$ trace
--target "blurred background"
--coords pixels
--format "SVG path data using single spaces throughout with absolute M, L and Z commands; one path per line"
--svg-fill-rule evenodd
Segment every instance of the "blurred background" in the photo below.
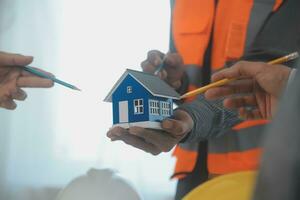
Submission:
M 105 135 L 112 123 L 112 105 L 102 101 L 113 85 L 127 68 L 139 70 L 140 63 L 146 58 L 147 50 L 158 49 L 164 52 L 168 50 L 170 12 L 169 1 L 151 0 L 0 0 L 0 47 L 1 51 L 15 52 L 36 57 L 33 65 L 54 73 L 57 77 L 74 84 L 81 88 L 83 92 L 75 92 L 58 85 L 49 90 L 28 89 L 29 97 L 25 102 L 19 103 L 19 107 L 13 112 L 0 109 L 0 200 L 50 200 L 54 199 L 60 189 L 76 177 L 85 173 L 91 168 L 111 168 L 116 170 L 132 182 L 144 199 L 148 200 L 152 199 L 163 200 L 172 199 L 175 191 L 175 183 L 169 179 L 174 167 L 174 161 L 169 153 L 156 156 L 149 155 L 119 142 L 112 143 Z

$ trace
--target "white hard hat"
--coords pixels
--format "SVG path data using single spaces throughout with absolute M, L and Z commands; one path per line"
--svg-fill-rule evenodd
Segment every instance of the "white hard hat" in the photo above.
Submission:
M 90 169 L 87 174 L 79 177 L 75 179 L 62 190 L 58 196 L 56 200 L 140 200 L 142 199 L 138 193 L 130 183 L 120 176 L 120 175 L 109 169 L 104 169 L 102 170 Z

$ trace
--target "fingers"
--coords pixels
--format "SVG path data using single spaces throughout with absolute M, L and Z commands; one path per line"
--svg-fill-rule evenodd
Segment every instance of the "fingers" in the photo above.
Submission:
M 119 137 L 124 134 L 128 134 L 128 131 L 126 129 L 119 127 L 115 127 L 111 129 L 107 132 L 107 137 L 108 137 L 112 139 L 118 137 Z
M 239 97 L 228 98 L 224 100 L 224 107 L 231 109 L 238 109 L 239 114 L 241 118 L 248 120 L 253 119 L 259 119 L 264 118 L 263 114 L 261 112 L 258 104 L 256 100 L 255 96 L 251 95 L 247 96 Z
M 166 55 L 156 50 L 153 50 L 148 52 L 147 59 L 144 61 L 143 61 L 141 65 L 143 69 L 148 72 L 154 72 L 158 66 L 162 64 L 163 61 L 163 59 L 167 67 L 166 68 L 166 69 L 170 68 L 171 69 L 174 71 L 176 71 L 181 68 L 180 64 L 184 63 L 181 57 L 178 53 L 167 53 Z
M 186 125 L 180 121 L 178 120 L 171 119 L 167 119 L 162 122 L 162 128 L 169 133 L 173 134 L 175 136 L 183 136 L 187 131 Z
M 239 112 L 239 116 L 244 119 L 247 120 L 261 119 L 264 118 L 259 110 L 260 109 L 256 109 L 250 110 L 249 109 L 242 107 L 244 108 L 240 108 L 238 112 Z
M 17 105 L 13 100 L 7 100 L 5 101 L 1 101 L 0 103 L 0 107 L 10 110 L 12 110 L 16 109 Z
M 230 84 L 219 87 L 214 88 L 210 89 L 205 92 L 205 97 L 210 100 L 213 100 L 218 98 L 225 97 L 230 95 L 241 94 L 249 93 L 253 92 L 254 87 L 253 86 L 253 80 L 251 79 L 247 79 L 243 80 L 237 80 Z
M 33 68 L 40 72 L 45 73 L 43 74 L 47 75 L 51 77 L 55 77 L 52 73 L 45 71 L 39 68 L 33 67 L 31 68 Z M 36 76 L 32 74 L 32 73 L 22 70 L 21 73 L 22 76 Z
M 0 52 L 0 66 L 23 66 L 28 65 L 33 61 L 33 57 L 29 56 L 25 56 L 17 54 L 13 54 L 4 52 Z
M 130 145 L 143 150 L 152 154 L 156 155 L 162 152 L 167 152 L 171 150 L 192 128 L 193 124 L 191 117 L 184 111 L 178 110 L 174 112 L 174 119 L 169 119 L 162 122 L 163 130 L 146 129 L 139 127 L 131 127 L 127 130 L 120 127 L 116 127 L 110 130 L 106 135 L 114 141 L 117 140 L 121 140 Z
M 16 100 L 23 101 L 27 98 L 27 96 L 26 92 L 21 89 L 18 89 L 17 92 L 15 92 L 11 94 L 11 98 Z
M 164 130 L 168 132 L 173 134 L 174 137 L 179 137 L 183 138 L 187 133 L 191 131 L 194 126 L 194 122 L 192 118 L 186 111 L 182 110 L 178 109 L 180 110 L 175 110 L 173 114 L 173 119 L 167 119 L 162 122 L 162 126 Z
M 165 54 L 157 50 L 153 50 L 149 51 L 147 55 L 147 59 L 152 65 L 156 66 L 160 65 L 165 55 Z
M 155 65 L 151 64 L 148 60 L 143 61 L 141 64 L 141 68 L 142 66 L 143 71 L 149 73 L 154 74 L 154 73 L 156 70 L 158 66 L 159 65 Z M 158 74 L 159 78 L 163 80 L 165 80 L 167 77 L 167 71 L 164 69 L 162 69 Z
M 141 68 L 142 66 L 143 71 L 150 73 L 154 73 L 160 65 L 164 62 L 164 67 L 160 72 L 158 75 L 161 79 L 166 81 L 171 86 L 176 89 L 180 88 L 181 84 L 181 79 L 184 72 L 184 68 L 183 61 L 180 55 L 176 53 L 168 53 L 165 55 L 157 50 L 153 50 L 148 52 L 147 59 L 141 63 Z
M 164 69 L 162 69 L 158 74 L 159 78 L 163 80 L 166 80 L 168 76 L 167 71 Z
M 166 65 L 171 66 L 169 67 L 175 69 L 179 69 L 181 68 L 180 64 L 183 64 L 183 60 L 181 56 L 177 53 L 170 53 L 170 52 L 166 54 L 166 58 L 165 61 Z
M 153 74 L 155 72 L 156 68 L 156 66 L 151 63 L 147 60 L 146 60 L 142 62 L 141 65 L 142 70 L 145 72 Z
M 54 84 L 52 80 L 42 78 L 34 76 L 24 76 L 26 77 L 22 77 L 18 78 L 17 82 L 17 86 L 19 87 L 30 88 L 49 88 L 53 86 Z
M 252 106 L 250 107 L 258 106 L 257 103 L 255 96 L 251 95 L 247 96 L 236 97 L 226 98 L 223 103 L 224 105 L 224 107 L 231 109 L 235 109 L 243 107 L 247 107 Z
M 116 141 L 118 140 L 122 141 L 127 144 L 144 151 L 150 153 L 154 155 L 157 155 L 162 152 L 156 147 L 152 144 L 147 142 L 140 137 L 134 135 L 129 133 L 127 130 L 120 127 L 116 127 L 112 129 L 107 133 L 107 136 L 112 139 L 112 141 Z
M 232 78 L 249 77 L 253 77 L 265 68 L 269 64 L 258 62 L 253 62 L 241 61 L 229 68 L 227 68 L 216 73 L 212 76 L 212 80 L 213 82 L 226 78 Z
M 252 112 L 253 117 L 254 115 L 254 119 L 260 119 L 264 118 L 265 119 L 262 115 L 259 109 L 253 109 Z
M 162 152 L 153 145 L 144 141 L 140 138 L 129 134 L 125 134 L 115 139 L 115 141 L 118 140 L 122 141 L 127 144 L 144 151 L 153 155 L 157 155 Z
M 171 136 L 171 135 L 166 133 L 162 131 L 154 130 L 148 130 L 143 128 L 137 127 L 132 127 L 129 129 L 129 133 L 143 139 L 146 143 L 148 143 L 152 144 L 158 149 L 162 152 L 167 152 L 171 150 L 176 144 L 177 143 L 176 139 Z
M 151 130 L 138 127 L 133 127 L 129 128 L 129 134 L 131 134 L 143 139 L 146 143 L 148 143 L 152 144 L 158 149 L 163 152 L 167 152 L 171 150 L 191 129 L 187 122 L 184 120 L 167 119 L 162 122 L 162 126 L 163 130 Z
M 1 99 L 0 100 L 0 107 L 2 107 L 10 110 L 14 110 L 17 106 L 17 105 L 14 101 L 14 100 L 23 101 L 27 98 L 27 96 L 26 92 L 21 89 L 17 88 L 19 89 L 15 89 L 10 92 L 7 92 L 7 94 L 3 94 Z
M 147 59 L 141 63 L 141 66 L 144 72 L 153 73 L 154 73 L 157 68 L 162 62 L 164 55 L 164 54 L 159 51 L 155 50 L 150 50 L 147 55 Z
M 182 84 L 181 81 L 185 68 L 184 70 L 184 66 L 182 58 L 179 54 L 175 53 L 167 53 L 165 61 L 166 65 L 165 69 L 167 73 L 167 81 L 174 89 L 180 88 L 181 84 Z

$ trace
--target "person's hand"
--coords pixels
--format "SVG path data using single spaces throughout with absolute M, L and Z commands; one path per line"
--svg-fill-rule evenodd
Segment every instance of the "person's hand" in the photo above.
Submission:
M 167 119 L 162 122 L 162 126 L 163 130 L 146 129 L 138 127 L 132 127 L 128 129 L 124 129 L 120 127 L 115 127 L 110 130 L 106 135 L 113 141 L 121 140 L 127 144 L 144 151 L 152 154 L 157 155 L 162 152 L 168 152 L 178 143 L 192 130 L 194 123 L 191 117 L 184 111 L 180 110 L 176 110 L 173 115 L 172 119 Z
M 228 108 L 238 108 L 241 116 L 247 119 L 258 119 L 256 118 L 270 119 L 273 117 L 277 107 L 277 104 L 282 92 L 286 86 L 291 69 L 282 65 L 271 65 L 259 62 L 248 62 L 242 61 L 229 68 L 220 71 L 214 74 L 212 77 L 213 82 L 226 78 L 230 79 L 233 78 L 237 80 L 229 84 L 220 87 L 209 89 L 205 94 L 206 99 L 214 99 L 224 97 L 226 97 L 224 101 L 224 106 Z
M 158 75 L 162 80 L 166 81 L 169 85 L 175 89 L 179 89 L 181 87 L 183 74 L 184 74 L 184 68 L 183 61 L 180 55 L 176 53 L 170 53 L 164 54 L 159 51 L 155 50 L 153 50 L 148 52 L 147 59 L 141 63 L 141 66 L 144 72 L 153 73 L 154 73 L 164 60 L 164 68 L 160 71 Z
M 50 80 L 41 78 L 31 74 L 22 70 L 20 66 L 24 66 L 28 65 L 33 61 L 33 57 L 29 56 L 25 56 L 17 54 L 13 54 L 2 52 L 0 52 L 0 107 L 12 110 L 16 108 L 16 104 L 13 100 L 19 100 L 21 101 L 26 99 L 27 95 L 25 91 L 20 88 L 33 87 L 44 88 L 48 88 L 53 86 L 53 82 Z M 42 71 L 45 73 L 49 74 L 49 73 Z

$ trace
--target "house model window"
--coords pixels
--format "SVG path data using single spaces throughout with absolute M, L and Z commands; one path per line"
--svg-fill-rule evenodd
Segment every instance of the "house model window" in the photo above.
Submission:
M 160 114 L 160 110 L 159 101 L 153 100 L 149 100 L 149 110 L 151 115 L 158 115 Z
M 132 93 L 132 86 L 127 86 L 127 92 L 128 94 Z
M 168 102 L 161 102 L 161 114 L 164 116 L 169 116 L 170 114 L 170 103 Z
M 137 99 L 135 100 L 134 101 L 134 114 L 143 114 L 144 110 L 143 101 L 143 99 Z

